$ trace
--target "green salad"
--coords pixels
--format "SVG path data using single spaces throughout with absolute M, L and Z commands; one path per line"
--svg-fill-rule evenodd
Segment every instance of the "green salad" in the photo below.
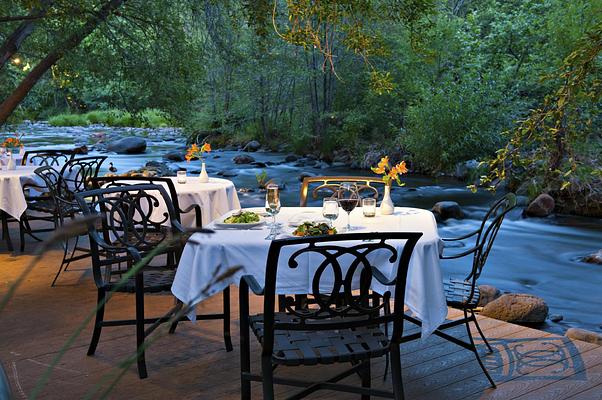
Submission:
M 322 223 L 304 222 L 296 228 L 292 235 L 302 237 L 307 236 L 311 236 L 332 235 L 337 233 L 336 227 L 331 228 L 327 223 Z
M 231 224 L 255 223 L 260 221 L 259 215 L 253 212 L 241 212 L 241 213 L 229 216 L 224 221 L 224 223 Z

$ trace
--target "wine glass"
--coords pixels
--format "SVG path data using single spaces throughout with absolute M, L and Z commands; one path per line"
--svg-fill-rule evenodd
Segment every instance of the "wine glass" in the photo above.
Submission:
M 279 194 L 279 189 L 278 185 L 274 184 L 269 184 L 266 189 L 266 199 L 265 208 L 267 213 L 272 216 L 272 222 L 270 232 L 266 239 L 273 239 L 275 235 L 276 225 L 276 215 L 279 213 L 281 206 Z
M 338 218 L 339 212 L 339 206 L 336 198 L 329 197 L 323 199 L 323 204 L 322 213 L 323 217 L 330 221 L 330 228 L 332 228 L 334 221 Z
M 350 223 L 350 214 L 353 210 L 359 203 L 359 195 L 356 184 L 342 183 L 337 193 L 338 203 L 343 210 L 347 212 L 348 216 L 347 221 L 346 231 L 348 232 L 352 230 Z

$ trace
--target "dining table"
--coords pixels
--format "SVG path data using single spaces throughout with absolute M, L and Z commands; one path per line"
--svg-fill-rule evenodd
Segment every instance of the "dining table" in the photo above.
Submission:
M 245 229 L 231 229 L 219 222 L 232 213 L 228 213 L 205 227 L 211 229 L 213 233 L 196 233 L 191 236 L 184 247 L 171 289 L 175 297 L 190 307 L 189 318 L 194 319 L 196 305 L 231 285 L 237 285 L 243 275 L 252 275 L 263 287 L 268 253 L 271 242 L 268 236 L 272 227 L 270 217 L 257 226 Z M 394 231 L 419 232 L 423 234 L 411 256 L 406 285 L 405 304 L 415 317 L 422 322 L 422 339 L 426 338 L 444 322 L 448 312 L 445 297 L 439 256 L 443 249 L 443 243 L 438 234 L 435 218 L 429 210 L 396 206 L 392 215 L 381 215 L 377 212 L 374 217 L 365 217 L 360 206 L 350 213 L 352 232 L 390 232 Z M 312 278 L 318 264 L 309 259 L 295 268 L 285 268 L 288 257 L 283 256 L 279 265 L 275 291 L 279 294 L 312 294 Z M 276 239 L 291 237 L 296 225 L 302 222 L 323 220 L 320 207 L 282 207 L 277 217 Z M 386 256 L 376 267 L 391 280 L 396 274 L 396 263 L 390 263 Z M 342 210 L 333 226 L 341 232 L 346 225 L 347 216 Z M 381 294 L 392 289 L 373 280 L 371 290 Z M 405 243 L 397 243 L 399 252 Z M 239 269 L 233 274 L 227 274 L 235 268 Z M 261 209 L 249 209 L 261 214 Z M 224 278 L 216 280 L 217 275 Z

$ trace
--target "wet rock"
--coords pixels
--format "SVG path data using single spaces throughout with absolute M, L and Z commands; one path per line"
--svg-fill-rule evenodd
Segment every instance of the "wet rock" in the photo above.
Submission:
M 305 157 L 306 158 L 309 160 L 318 160 L 318 156 L 314 154 L 309 153 L 311 154 L 306 154 Z
M 219 155 L 213 155 L 213 159 L 218 159 L 222 157 Z
M 566 331 L 565 336 L 569 338 L 582 341 L 599 345 L 602 345 L 602 334 L 599 333 L 578 328 L 570 328 Z
M 450 218 L 458 219 L 462 219 L 464 217 L 464 213 L 461 208 L 457 202 L 449 201 L 441 201 L 443 202 L 438 202 L 432 207 L 431 211 L 435 216 L 438 221 L 442 221 L 446 220 Z
M 293 154 L 290 154 L 286 156 L 284 160 L 286 162 L 294 162 L 298 160 L 299 158 L 299 157 Z
M 75 154 L 78 154 L 83 155 L 88 154 L 89 150 L 87 146 L 85 145 L 82 145 L 75 147 L 73 150 Z
M 316 168 L 325 169 L 330 167 L 331 166 L 327 163 L 323 161 L 319 161 L 318 163 L 313 166 Z
M 529 205 L 529 200 L 528 196 L 518 195 L 516 197 L 516 205 L 520 207 L 525 207 Z
M 484 306 L 490 303 L 501 296 L 501 291 L 497 288 L 493 286 L 489 285 L 479 285 L 480 298 L 479 301 L 478 306 Z
M 175 150 L 167 153 L 163 155 L 163 158 L 172 161 L 181 162 L 185 161 L 184 155 L 185 151 Z
M 563 315 L 557 314 L 553 314 L 549 316 L 550 321 L 555 322 L 559 322 L 563 320 Z
M 249 142 L 243 147 L 243 151 L 250 152 L 254 152 L 258 151 L 261 147 L 261 145 L 258 141 L 254 140 Z
M 592 264 L 597 264 L 602 265 L 602 249 L 597 252 L 586 256 L 581 259 L 582 262 L 584 262 Z
M 545 217 L 551 214 L 555 207 L 555 202 L 553 198 L 549 195 L 544 193 L 545 194 L 541 194 L 530 203 L 525 212 L 526 216 L 537 217 Z
M 463 162 L 457 164 L 455 169 L 454 176 L 459 179 L 465 179 L 469 177 L 473 171 L 479 168 L 479 162 L 476 160 L 470 160 Z
M 302 172 L 299 176 L 299 181 L 301 182 L 307 177 L 311 177 L 316 176 L 315 174 L 308 172 Z
M 237 191 L 240 193 L 246 193 L 255 192 L 255 189 L 249 188 L 239 188 Z
M 219 176 L 226 177 L 236 177 L 238 174 L 232 171 L 222 170 L 224 171 L 220 171 L 216 174 Z
M 135 137 L 127 137 L 114 141 L 108 143 L 107 148 L 108 151 L 112 151 L 119 154 L 140 154 L 146 151 L 147 144 L 145 138 Z
M 505 294 L 486 305 L 485 305 L 481 313 L 482 315 L 507 322 L 522 324 L 534 324 L 543 323 L 547 317 L 549 309 L 544 300 L 536 296 L 525 294 Z
M 266 168 L 267 166 L 267 164 L 263 162 L 260 162 L 256 161 L 251 164 L 259 168 Z
M 254 162 L 255 162 L 255 160 L 252 156 L 248 155 L 238 155 L 233 158 L 233 162 L 236 164 L 250 164 Z
M 382 149 L 371 149 L 365 153 L 363 158 L 360 163 L 360 167 L 363 169 L 368 169 L 372 167 L 377 165 L 381 158 L 386 155 Z

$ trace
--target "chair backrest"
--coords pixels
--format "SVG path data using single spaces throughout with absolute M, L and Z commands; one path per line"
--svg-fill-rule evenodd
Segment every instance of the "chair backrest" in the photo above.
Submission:
M 163 184 L 166 186 L 175 210 L 178 211 L 181 209 L 179 203 L 176 187 L 172 179 L 168 177 L 145 177 L 113 176 L 106 176 L 104 177 L 96 177 L 91 179 L 93 188 L 105 188 L 122 186 L 126 185 L 147 184 Z M 181 221 L 180 213 L 177 212 L 178 221 Z
M 500 228 L 505 217 L 516 205 L 516 196 L 512 193 L 508 193 L 493 204 L 484 217 L 480 226 L 476 239 L 475 245 L 477 249 L 474 253 L 472 270 L 466 280 L 472 279 L 474 285 L 481 274 Z
M 92 188 L 91 179 L 97 177 L 102 163 L 106 160 L 107 156 L 89 156 L 85 157 L 75 158 L 65 163 L 60 173 L 61 174 L 61 178 L 72 193 L 74 193 L 88 190 Z
M 54 168 L 50 166 L 40 166 L 33 172 L 43 180 L 45 187 L 58 208 L 59 203 L 67 203 L 71 204 L 74 199 L 72 193 L 67 186 L 65 181 L 62 178 L 60 173 Z M 57 208 L 57 213 L 61 209 Z
M 369 196 L 378 199 L 379 193 L 377 186 L 380 185 L 384 186 L 385 184 L 382 178 L 376 177 L 346 176 L 317 176 L 315 177 L 305 177 L 302 182 L 300 194 L 300 206 L 303 207 L 307 206 L 308 197 L 310 194 L 310 186 L 317 185 L 311 189 L 311 198 L 316 199 L 321 195 L 324 197 L 329 197 L 335 195 L 342 183 L 356 183 L 358 190 L 361 197 Z
M 266 270 L 264 300 L 264 352 L 273 350 L 274 330 L 327 330 L 393 323 L 393 332 L 392 341 L 399 341 L 403 333 L 403 316 L 406 281 L 410 258 L 416 244 L 423 233 L 395 232 L 381 233 L 353 233 L 328 236 L 274 240 L 269 249 Z M 311 284 L 312 290 L 311 297 L 316 306 L 300 309 L 293 309 L 294 300 L 287 297 L 285 304 L 286 310 L 297 318 L 285 323 L 275 321 L 276 284 L 279 268 L 297 268 L 301 262 L 309 262 L 309 268 L 315 268 Z M 393 313 L 380 313 L 384 306 L 392 298 L 390 289 L 381 294 L 384 302 L 370 305 L 370 288 L 376 275 L 385 281 L 386 286 L 394 288 L 395 307 Z M 386 264 L 386 269 L 396 268 L 396 276 L 390 282 L 371 261 L 373 257 Z M 280 262 L 281 257 L 288 257 L 287 263 Z M 326 318 L 341 317 L 334 319 Z M 398 251 L 400 245 L 402 250 Z
M 171 233 L 180 232 L 175 209 L 165 188 L 161 185 L 142 184 L 140 185 L 128 185 L 97 189 L 76 193 L 75 198 L 84 216 L 98 217 L 100 222 L 90 223 L 88 229 L 93 265 L 94 277 L 97 285 L 103 285 L 103 279 L 101 267 L 119 262 L 131 260 L 128 250 L 134 250 L 140 253 L 147 252 L 163 244 L 169 245 L 168 241 L 175 237 Z M 99 250 L 103 250 L 103 258 Z
M 25 151 L 21 163 L 23 165 L 31 164 L 32 165 L 57 167 L 61 166 L 74 158 L 76 151 L 67 149 L 48 149 L 44 150 L 39 150 Z

